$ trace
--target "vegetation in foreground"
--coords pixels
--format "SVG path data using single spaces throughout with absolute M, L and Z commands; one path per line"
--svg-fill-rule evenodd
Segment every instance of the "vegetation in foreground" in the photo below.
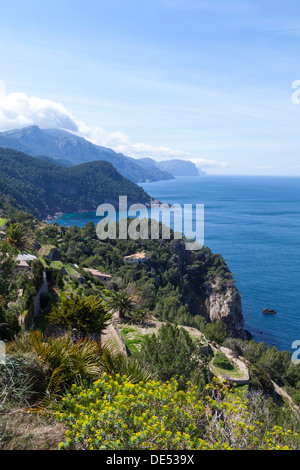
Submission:
M 41 224 L 30 216 L 20 213 L 7 222 L 6 239 L 0 241 L 0 339 L 6 341 L 7 360 L 5 365 L 0 365 L 0 449 L 57 448 L 59 441 L 61 448 L 88 449 L 266 449 L 299 448 L 299 400 L 300 368 L 291 362 L 290 353 L 258 343 L 231 338 L 224 322 L 208 323 L 188 299 L 195 298 L 202 304 L 206 281 L 217 277 L 220 291 L 233 283 L 232 276 L 222 258 L 205 248 L 188 260 L 181 257 L 178 241 L 155 243 L 151 241 L 132 241 L 98 242 L 93 224 L 88 224 L 83 229 Z M 199 343 L 178 325 L 197 327 L 210 341 L 226 345 L 236 357 L 243 358 L 249 366 L 250 380 L 247 390 L 233 388 L 210 380 L 207 368 L 210 357 L 206 357 Z M 164 323 L 158 334 L 140 339 L 140 345 L 129 358 L 109 344 L 100 345 L 113 313 L 118 316 L 124 330 L 147 322 L 153 315 Z M 150 261 L 142 265 L 124 265 L 123 256 L 142 249 L 151 253 Z M 37 257 L 21 275 L 17 270 L 17 254 L 26 249 Z M 112 279 L 105 284 L 81 268 L 92 267 L 111 273 Z M 41 295 L 39 313 L 35 312 L 37 294 L 43 281 L 43 272 L 47 276 L 48 292 Z M 231 372 L 233 364 L 220 354 L 216 354 L 214 360 L 216 366 Z M 292 407 L 274 389 L 274 381 L 293 397 Z M 50 260 L 49 256 L 54 247 L 61 259 Z M 50 429 L 52 438 L 47 440 L 45 429 Z
M 259 416 L 249 412 L 246 401 L 241 394 L 216 383 L 207 385 L 205 395 L 199 400 L 197 387 L 187 382 L 188 391 L 178 391 L 178 384 L 174 379 L 166 383 L 151 381 L 133 384 L 124 377 L 117 375 L 113 378 L 104 374 L 102 378 L 94 383 L 90 389 L 74 386 L 69 394 L 62 399 L 62 411 L 57 413 L 57 418 L 67 427 L 66 440 L 58 446 L 62 449 L 74 448 L 88 450 L 162 450 L 166 449 L 173 450 L 228 450 L 232 449 L 247 450 L 276 450 L 293 449 L 297 448 L 298 434 L 275 425 L 266 430 L 264 423 L 260 421 Z

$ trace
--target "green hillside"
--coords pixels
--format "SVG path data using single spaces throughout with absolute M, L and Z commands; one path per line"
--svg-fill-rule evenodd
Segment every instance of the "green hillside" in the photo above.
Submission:
M 102 161 L 95 161 L 68 168 L 63 168 L 49 162 L 43 161 L 14 150 L 0 148 L 0 206 L 5 207 L 12 205 L 16 208 L 29 212 L 40 218 L 44 218 L 57 212 L 65 212 L 94 211 L 102 202 L 110 202 L 114 203 L 118 201 L 119 196 L 128 196 L 128 202 L 149 202 L 150 198 L 145 191 L 134 183 L 123 177 L 110 163 Z
M 21 129 L 17 129 L 4 132 L 0 132 L 0 148 L 10 148 L 44 160 L 53 161 L 60 166 L 66 167 L 94 161 L 106 161 L 112 164 L 122 176 L 134 182 L 153 181 L 173 179 L 172 175 L 158 167 L 145 168 L 135 159 L 116 152 L 109 148 L 97 146 L 83 138 L 69 132 L 57 129 L 41 129 L 35 125 Z

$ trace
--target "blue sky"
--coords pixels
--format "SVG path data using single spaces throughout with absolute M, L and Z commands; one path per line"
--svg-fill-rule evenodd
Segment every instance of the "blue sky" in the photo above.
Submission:
M 44 127 L 64 127 L 94 141 L 135 157 L 151 156 L 157 159 L 186 158 L 197 162 L 208 174 L 224 174 L 300 175 L 300 105 L 292 102 L 292 83 L 300 78 L 300 4 L 295 0 L 284 2 L 276 0 L 209 0 L 103 0 L 69 1 L 11 0 L 1 4 L 0 31 L 0 130 L 34 124 Z

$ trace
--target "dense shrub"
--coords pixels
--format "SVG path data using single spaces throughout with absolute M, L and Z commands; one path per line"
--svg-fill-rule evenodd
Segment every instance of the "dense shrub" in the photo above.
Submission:
M 230 336 L 230 334 L 227 329 L 226 326 L 222 320 L 218 320 L 215 322 L 209 323 L 205 326 L 204 331 L 205 336 L 211 341 L 215 341 L 217 343 L 222 345 L 226 339 Z
M 261 422 L 256 422 L 248 412 L 247 405 L 240 393 L 217 384 L 207 386 L 206 395 L 199 401 L 196 387 L 190 386 L 188 392 L 178 391 L 178 383 L 174 380 L 163 384 L 155 381 L 141 382 L 133 384 L 124 377 L 117 375 L 113 379 L 110 375 L 105 375 L 88 389 L 76 386 L 72 387 L 72 392 L 62 399 L 62 411 L 57 413 L 57 419 L 67 427 L 66 440 L 59 445 L 60 449 L 131 450 L 177 450 L 190 449 L 194 450 L 219 449 L 284 449 L 297 447 L 297 435 L 278 426 L 273 426 L 266 432 Z
M 16 256 L 17 252 L 15 247 L 11 246 L 5 241 L 0 241 L 0 296 L 6 296 L 9 294 L 10 286 L 12 280 L 12 276 L 15 268 L 17 265 L 16 260 Z
M 182 327 L 177 327 L 171 324 L 165 324 L 160 329 L 157 335 L 146 336 L 143 343 L 143 347 L 139 356 L 139 360 L 144 364 L 148 365 L 150 370 L 154 372 L 160 380 L 165 381 L 170 380 L 172 377 L 178 381 L 180 388 L 185 388 L 188 380 L 192 380 L 203 385 L 207 380 L 206 373 L 207 369 L 206 362 L 206 357 L 202 355 L 196 342 L 194 342 L 188 332 Z
M 230 349 L 234 357 L 238 357 L 238 356 L 242 355 L 242 348 L 240 345 L 240 341 L 234 338 L 227 338 L 224 343 L 225 346 Z

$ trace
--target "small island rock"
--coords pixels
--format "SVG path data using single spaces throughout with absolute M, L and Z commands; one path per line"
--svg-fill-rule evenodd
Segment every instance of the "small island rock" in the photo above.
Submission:
M 277 314 L 277 313 L 274 309 L 264 308 L 262 311 L 263 314 Z

